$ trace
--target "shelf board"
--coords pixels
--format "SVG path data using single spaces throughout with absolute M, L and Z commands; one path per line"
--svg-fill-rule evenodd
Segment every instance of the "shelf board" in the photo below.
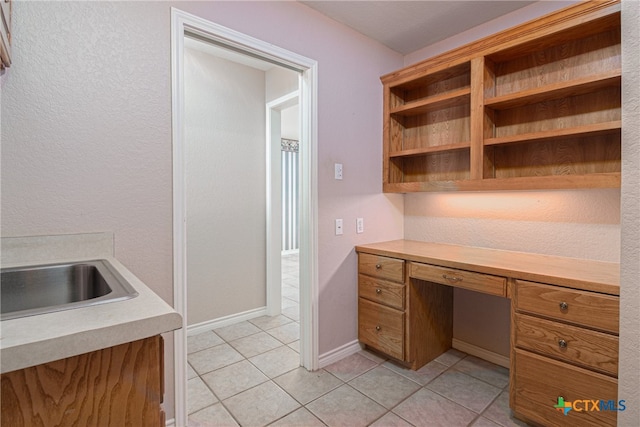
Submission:
M 390 158 L 407 157 L 412 157 L 430 154 L 431 153 L 469 149 L 470 147 L 470 142 L 463 142 L 459 143 L 449 144 L 443 145 L 430 147 L 397 151 L 388 153 Z
M 529 142 L 548 141 L 570 137 L 593 136 L 600 134 L 607 134 L 621 131 L 622 121 L 612 121 L 562 129 L 556 129 L 545 131 L 509 136 L 484 139 L 484 146 Z
M 433 192 L 448 191 L 488 191 L 511 190 L 535 190 L 589 188 L 620 188 L 621 178 L 621 172 L 599 173 L 585 175 L 564 175 L 521 177 L 498 179 L 488 178 L 484 179 L 449 181 L 412 182 L 400 183 L 383 183 L 383 191 L 389 193 Z
M 608 72 L 568 81 L 555 83 L 536 88 L 505 95 L 485 99 L 484 106 L 497 110 L 510 109 L 540 102 L 564 97 L 575 96 L 591 92 L 608 87 L 619 87 L 621 83 L 621 70 L 617 69 Z
M 470 102 L 470 87 L 464 87 L 466 88 L 459 89 L 449 92 L 433 96 L 396 107 L 390 109 L 390 114 L 399 115 L 403 117 L 417 115 L 436 110 L 465 104 Z

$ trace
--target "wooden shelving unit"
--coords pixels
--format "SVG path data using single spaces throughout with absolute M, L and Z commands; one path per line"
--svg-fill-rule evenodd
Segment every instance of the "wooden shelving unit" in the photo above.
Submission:
M 384 127 L 383 190 L 388 192 L 619 187 L 621 162 L 621 45 L 619 0 L 583 2 L 382 77 L 384 88 Z

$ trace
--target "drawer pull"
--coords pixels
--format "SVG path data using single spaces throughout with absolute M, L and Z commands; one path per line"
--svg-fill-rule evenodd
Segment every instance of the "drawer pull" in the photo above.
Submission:
M 558 344 L 560 348 L 567 348 L 567 343 L 564 339 L 560 339 L 559 341 L 558 339 Z
M 560 302 L 559 306 L 562 311 L 566 311 L 568 308 L 568 304 L 565 302 Z
M 381 269 L 382 267 L 382 265 L 380 264 L 376 264 L 375 267 L 377 270 Z
M 375 327 L 376 331 L 380 331 L 381 329 L 382 328 L 378 325 Z
M 454 276 L 446 275 L 448 274 L 443 274 L 442 277 L 446 280 L 454 281 L 455 282 L 461 281 L 464 279 L 459 277 Z
M 376 289 L 376 294 L 381 294 L 382 292 L 383 291 L 379 288 Z

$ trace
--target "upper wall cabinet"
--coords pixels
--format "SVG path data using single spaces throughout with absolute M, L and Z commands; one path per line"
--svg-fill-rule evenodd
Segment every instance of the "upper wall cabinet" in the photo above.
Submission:
M 544 189 L 620 187 L 621 165 L 621 41 L 619 0 L 582 2 L 560 11 L 494 35 L 382 77 L 384 88 L 383 191 L 390 192 Z
M 0 70 L 10 66 L 11 62 L 10 48 L 11 40 L 11 0 L 0 0 L 0 18 L 2 22 L 0 24 Z

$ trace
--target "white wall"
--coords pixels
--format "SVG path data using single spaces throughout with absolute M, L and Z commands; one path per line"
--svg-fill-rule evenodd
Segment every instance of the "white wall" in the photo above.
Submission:
M 187 256 L 187 321 L 190 326 L 266 306 L 266 209 L 265 72 L 193 49 L 185 48 L 185 128 Z
M 319 315 L 320 353 L 325 353 L 356 340 L 356 244 L 401 238 L 403 231 L 403 204 L 401 195 L 381 195 L 381 138 L 382 94 L 379 76 L 402 67 L 402 56 L 296 2 L 14 2 L 13 64 L 2 86 L 2 236 L 111 231 L 115 236 L 115 256 L 165 300 L 172 301 L 172 179 L 170 43 L 170 6 L 178 8 L 319 61 L 318 126 L 319 164 Z M 170 339 L 165 347 L 167 417 L 173 418 L 173 345 Z M 333 219 L 342 217 L 345 222 L 345 235 L 333 236 Z M 344 163 L 344 181 L 333 181 L 333 162 Z M 365 217 L 365 234 L 355 235 L 355 217 Z

